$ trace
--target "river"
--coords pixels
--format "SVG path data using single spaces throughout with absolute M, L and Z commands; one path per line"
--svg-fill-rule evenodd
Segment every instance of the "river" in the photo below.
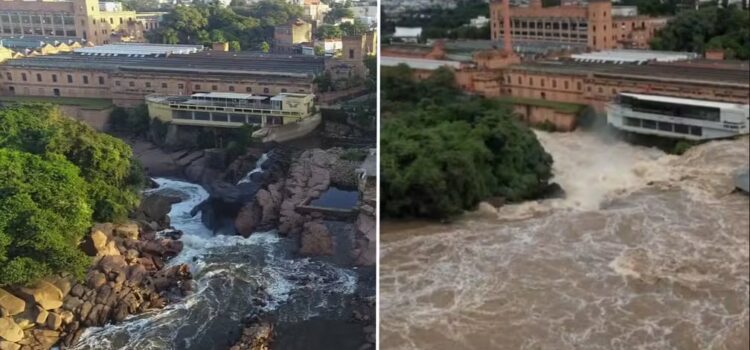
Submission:
M 385 224 L 381 237 L 380 264 L 380 341 L 382 350 L 409 349 L 504 349 L 521 350 L 708 349 L 745 350 L 749 348 L 749 257 L 750 201 L 747 195 L 732 192 L 736 170 L 748 167 L 748 139 L 712 142 L 692 149 L 682 156 L 674 156 L 579 131 L 572 133 L 536 133 L 554 160 L 554 180 L 564 188 L 568 197 L 506 206 L 496 212 L 469 213 L 449 226 L 429 223 Z
M 208 197 L 208 193 L 198 184 L 160 178 L 155 180 L 160 186 L 154 191 L 170 191 L 170 195 L 178 192 L 184 201 L 173 205 L 170 214 L 172 226 L 184 232 L 181 239 L 185 246 L 181 254 L 169 261 L 168 266 L 183 263 L 189 264 L 194 277 L 194 294 L 167 306 L 164 310 L 155 310 L 128 318 L 121 324 L 86 330 L 75 350 L 103 350 L 107 349 L 150 350 L 190 349 L 199 350 L 227 349 L 238 338 L 242 319 L 254 311 L 267 311 L 276 319 L 277 343 L 283 349 L 329 349 L 331 342 L 340 348 L 355 348 L 362 343 L 361 328 L 348 322 L 352 314 L 348 304 L 361 287 L 357 284 L 362 274 L 356 270 L 321 259 L 300 258 L 294 256 L 295 242 L 291 239 L 279 237 L 275 231 L 253 234 L 248 238 L 232 235 L 215 235 L 201 223 L 200 213 L 192 217 L 189 212 Z M 317 324 L 327 325 L 321 330 L 313 327 Z

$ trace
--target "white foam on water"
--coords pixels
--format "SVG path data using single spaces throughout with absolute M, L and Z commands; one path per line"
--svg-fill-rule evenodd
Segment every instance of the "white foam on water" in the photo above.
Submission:
M 169 214 L 174 228 L 183 232 L 181 240 L 184 246 L 182 252 L 167 263 L 171 266 L 184 263 L 190 265 L 196 287 L 193 293 L 177 303 L 169 304 L 165 309 L 150 311 L 144 314 L 130 316 L 120 324 L 86 329 L 75 349 L 114 349 L 115 344 L 125 342 L 127 347 L 142 350 L 168 349 L 179 341 L 190 347 L 209 323 L 196 324 L 195 335 L 190 338 L 176 339 L 187 315 L 200 311 L 194 309 L 199 308 L 217 318 L 213 303 L 218 303 L 216 286 L 211 286 L 212 281 L 218 278 L 231 287 L 238 283 L 262 286 L 269 299 L 263 309 L 267 311 L 276 310 L 285 304 L 300 286 L 291 281 L 301 273 L 314 277 L 314 282 L 307 286 L 316 290 L 350 295 L 356 291 L 357 277 L 353 271 L 309 259 L 293 259 L 285 250 L 284 244 L 275 230 L 254 233 L 247 238 L 236 236 L 215 235 L 202 224 L 200 211 L 193 217 L 190 213 L 195 207 L 205 201 L 209 195 L 200 185 L 175 180 L 156 178 L 159 187 L 146 192 L 157 192 L 163 189 L 173 190 L 186 194 L 184 201 L 174 204 Z M 263 259 L 261 266 L 255 266 L 253 262 L 225 262 L 220 259 L 221 254 L 236 252 L 241 247 L 254 248 L 253 252 L 261 252 Z M 293 316 L 302 320 L 316 316 L 325 305 L 311 305 L 308 313 Z M 325 282 L 317 274 L 334 274 L 336 278 Z
M 539 134 L 548 151 L 555 157 L 555 179 L 568 193 L 568 198 L 504 206 L 498 215 L 517 214 L 516 218 L 500 223 L 475 216 L 448 226 L 427 225 L 421 229 L 410 228 L 411 235 L 396 234 L 380 243 L 380 347 L 391 349 L 534 349 L 588 350 L 747 349 L 749 289 L 750 258 L 747 229 L 750 224 L 749 198 L 741 194 L 729 195 L 734 168 L 747 165 L 749 154 L 748 139 L 714 142 L 694 148 L 681 157 L 665 155 L 657 150 L 603 141 L 579 132 L 571 134 Z
M 238 181 L 237 185 L 241 184 L 246 183 L 252 182 L 251 176 L 255 173 L 258 173 L 263 171 L 262 166 L 268 159 L 267 153 L 265 153 L 257 160 L 256 165 L 256 167 L 245 175 L 243 178 Z

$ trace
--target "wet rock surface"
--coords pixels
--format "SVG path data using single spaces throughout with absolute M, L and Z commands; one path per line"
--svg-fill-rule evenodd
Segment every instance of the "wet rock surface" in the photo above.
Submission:
M 230 350 L 268 350 L 273 349 L 272 345 L 274 336 L 274 327 L 272 322 L 269 317 L 251 316 L 244 322 L 244 326 L 239 340 L 234 345 L 230 347 Z

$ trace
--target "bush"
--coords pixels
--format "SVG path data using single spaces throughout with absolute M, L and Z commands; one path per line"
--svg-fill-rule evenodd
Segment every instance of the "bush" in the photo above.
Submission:
M 142 104 L 135 108 L 136 109 L 127 110 L 121 107 L 115 107 L 110 115 L 110 123 L 112 130 L 129 133 L 136 135 L 141 135 L 145 133 L 149 130 L 150 120 L 146 104 Z
M 86 183 L 79 175 L 79 169 L 58 154 L 48 154 L 41 156 L 15 150 L 0 148 L 0 285 L 25 284 L 54 273 L 69 272 L 81 278 L 89 262 L 87 258 L 77 247 L 86 230 L 91 224 L 92 211 L 86 191 L 88 187 Z
M 61 116 L 58 110 L 51 105 L 36 104 L 9 107 L 0 111 L 0 130 L 3 130 L 3 136 L 0 140 L 0 147 L 36 154 L 42 156 L 52 154 L 60 155 L 79 168 L 82 179 L 86 180 L 89 203 L 93 211 L 93 219 L 97 221 L 120 221 L 126 218 L 129 210 L 137 205 L 140 186 L 143 182 L 142 173 L 134 173 L 138 167 L 133 166 L 132 150 L 123 142 L 111 136 L 97 132 L 83 123 Z
M 539 123 L 535 126 L 537 129 L 549 132 L 556 132 L 557 128 L 554 123 L 548 120 L 544 120 L 543 122 Z
M 408 68 L 398 67 L 393 71 L 385 70 L 381 86 L 392 87 L 399 92 L 384 90 L 382 95 L 387 97 L 382 103 L 381 132 L 381 194 L 383 215 L 387 217 L 416 217 L 443 218 L 459 214 L 464 210 L 474 208 L 479 201 L 494 196 L 501 196 L 511 201 L 533 198 L 541 194 L 551 176 L 552 158 L 544 150 L 532 132 L 513 117 L 511 110 L 498 102 L 464 95 L 454 87 L 452 74 L 445 70 L 438 70 L 427 80 L 415 83 Z
M 364 161 L 368 154 L 368 151 L 361 149 L 347 149 L 340 157 L 340 159 L 344 160 L 353 161 L 359 162 Z
M 678 155 L 682 155 L 683 154 L 688 150 L 697 144 L 697 142 L 685 140 L 680 140 L 675 143 L 670 153 Z

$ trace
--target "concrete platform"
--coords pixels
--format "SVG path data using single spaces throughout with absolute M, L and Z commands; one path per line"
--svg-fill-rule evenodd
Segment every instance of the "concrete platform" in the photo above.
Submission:
M 269 127 L 261 129 L 253 133 L 252 137 L 262 137 L 262 142 L 284 142 L 304 137 L 316 129 L 320 124 L 322 119 L 320 113 L 313 116 L 294 123 L 275 127 Z

